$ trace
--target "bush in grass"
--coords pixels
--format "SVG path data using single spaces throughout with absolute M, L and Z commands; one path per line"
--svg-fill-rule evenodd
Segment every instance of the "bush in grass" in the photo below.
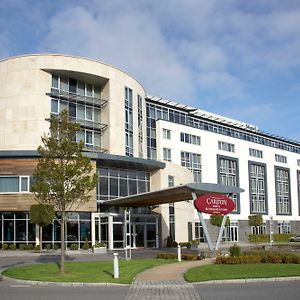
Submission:
M 191 254 L 182 254 L 181 257 L 182 260 L 186 260 L 191 261 L 198 260 L 198 256 Z
M 7 250 L 9 246 L 8 244 L 2 244 L 2 250 Z
M 70 250 L 78 250 L 78 244 L 72 243 L 70 246 Z
M 17 248 L 15 244 L 10 244 L 9 246 L 9 250 L 16 250 L 16 248 Z
M 241 254 L 241 250 L 240 246 L 239 246 L 236 244 L 235 244 L 229 248 L 230 256 L 236 257 L 234 256 L 240 256 Z

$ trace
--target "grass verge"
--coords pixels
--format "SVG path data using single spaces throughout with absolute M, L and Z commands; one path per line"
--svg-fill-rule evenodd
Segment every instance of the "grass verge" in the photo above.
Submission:
M 241 264 L 233 265 L 215 264 L 198 267 L 188 270 L 184 275 L 185 280 L 189 282 L 196 282 L 214 280 L 238 279 L 255 278 L 268 278 L 279 277 L 300 276 L 300 264 Z
M 2 274 L 5 276 L 17 279 L 54 282 L 89 282 L 94 283 L 98 282 L 115 283 L 130 284 L 137 274 L 149 268 L 165 264 L 169 264 L 173 262 L 169 260 L 153 259 L 136 259 L 128 261 L 119 260 L 119 279 L 113 279 L 113 261 L 76 262 L 66 262 L 65 267 L 65 274 L 60 274 L 57 264 L 53 263 L 39 264 L 11 268 L 6 270 Z

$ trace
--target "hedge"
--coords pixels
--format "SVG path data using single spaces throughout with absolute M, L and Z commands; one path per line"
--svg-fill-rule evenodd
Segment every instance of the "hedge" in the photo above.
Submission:
M 176 259 L 178 258 L 177 254 L 173 253 L 159 253 L 157 256 L 158 259 Z M 200 260 L 201 258 L 201 257 L 196 255 L 183 253 L 182 255 L 181 253 L 181 259 L 184 260 L 192 261 L 193 260 Z
M 281 263 L 288 264 L 286 263 L 300 264 L 300 256 L 298 256 L 294 254 L 286 254 L 270 252 L 269 254 L 268 252 L 264 254 L 247 254 L 239 256 L 217 256 L 216 259 L 216 264 L 248 264 L 269 263 L 274 263 L 276 264 Z
M 270 234 L 250 234 L 248 237 L 248 241 L 252 243 L 265 243 L 270 242 Z M 272 238 L 274 242 L 288 242 L 291 237 L 295 235 L 291 233 L 289 234 L 272 234 Z

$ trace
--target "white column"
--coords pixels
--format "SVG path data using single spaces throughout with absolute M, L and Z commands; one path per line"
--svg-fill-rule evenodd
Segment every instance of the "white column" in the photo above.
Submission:
M 108 248 L 109 250 L 113 250 L 113 241 L 114 243 L 113 238 L 113 216 L 109 215 L 108 218 Z
M 95 245 L 95 213 L 91 213 L 91 241 L 92 245 Z

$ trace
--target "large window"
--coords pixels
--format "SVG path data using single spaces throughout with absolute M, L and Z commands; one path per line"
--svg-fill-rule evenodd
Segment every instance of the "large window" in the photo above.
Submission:
M 183 142 L 196 145 L 200 145 L 201 143 L 201 137 L 199 136 L 194 135 L 182 132 L 180 134 L 180 141 Z
M 192 171 L 194 176 L 194 182 L 201 182 L 201 156 L 200 154 L 182 151 L 181 152 L 181 166 L 185 167 Z
M 250 156 L 259 158 L 263 158 L 263 151 L 257 149 L 249 148 L 249 154 Z
M 0 193 L 10 193 L 29 192 L 30 190 L 30 177 L 28 176 L 0 176 Z
M 287 157 L 282 155 L 276 154 L 275 155 L 275 160 L 276 162 L 287 163 Z
M 235 145 L 233 144 L 221 141 L 218 141 L 218 149 L 221 150 L 231 152 L 235 152 Z
M 291 233 L 291 227 L 290 222 L 286 221 L 278 221 L 278 225 L 277 226 L 279 235 L 280 234 L 287 234 Z
M 97 200 L 107 200 L 130 195 L 147 192 L 150 190 L 150 176 L 149 172 L 132 170 L 128 169 L 104 168 L 97 168 L 98 179 L 97 190 Z
M 267 213 L 267 193 L 266 189 L 267 185 L 266 180 L 266 169 L 265 165 L 251 162 L 249 162 L 249 168 L 250 198 L 250 212 L 251 214 L 260 213 Z
M 94 85 L 79 81 L 75 79 L 62 77 L 63 76 L 52 75 L 51 104 L 51 112 L 53 115 L 57 115 L 64 110 L 67 109 L 71 120 L 80 124 L 82 130 L 76 134 L 76 142 L 84 141 L 86 148 L 91 148 L 94 150 L 101 150 L 101 131 L 105 128 L 105 124 L 101 124 L 101 105 L 104 103 L 100 99 L 100 86 Z
M 238 161 L 237 159 L 218 155 L 217 157 L 218 163 L 218 183 L 223 184 L 229 186 L 238 187 L 239 185 Z M 233 194 L 231 197 L 234 201 L 236 205 L 235 209 L 232 213 L 239 213 L 240 209 L 239 198 L 238 194 Z
M 132 89 L 125 87 L 125 155 L 128 156 L 133 156 L 133 96 Z
M 290 188 L 290 183 L 289 170 L 284 168 L 276 167 L 275 168 L 275 172 L 276 194 L 276 202 L 277 214 L 290 215 L 291 213 L 291 209 Z

